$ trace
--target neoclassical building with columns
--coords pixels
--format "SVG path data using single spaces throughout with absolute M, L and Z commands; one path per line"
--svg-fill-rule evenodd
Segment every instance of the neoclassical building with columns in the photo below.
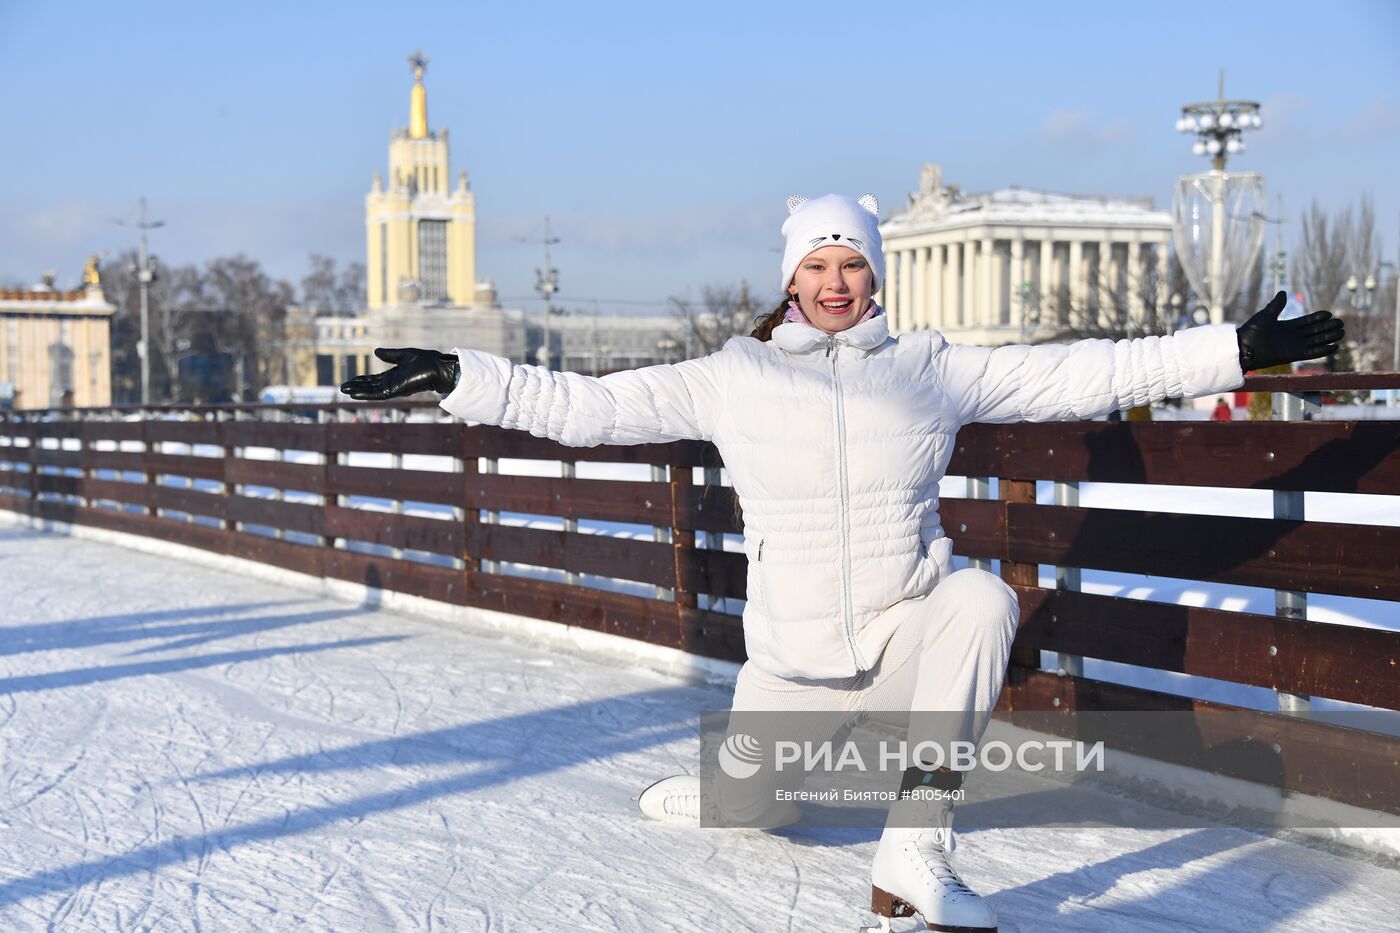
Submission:
M 933 328 L 959 343 L 986 345 L 1035 342 L 1088 319 L 1141 318 L 1148 302 L 1164 307 L 1172 227 L 1169 213 L 1154 209 L 1150 199 L 1119 199 L 1064 195 L 1010 187 L 983 194 L 966 194 L 943 184 L 939 165 L 927 164 L 922 168 L 919 190 L 910 195 L 908 206 L 881 224 L 887 275 L 880 297 L 895 332 Z

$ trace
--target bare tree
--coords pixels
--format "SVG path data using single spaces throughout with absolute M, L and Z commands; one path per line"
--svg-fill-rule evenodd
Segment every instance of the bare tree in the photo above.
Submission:
M 1332 359 L 1331 367 L 1339 371 L 1352 368 L 1363 371 L 1390 367 L 1393 354 L 1393 319 L 1385 310 L 1392 308 L 1393 294 L 1383 282 L 1380 289 L 1369 296 L 1370 302 L 1363 314 L 1361 290 L 1368 275 L 1377 276 L 1381 245 L 1376 230 L 1374 202 L 1370 194 L 1363 194 L 1355 208 L 1349 204 L 1328 215 L 1315 201 L 1301 219 L 1299 246 L 1290 269 L 1294 282 L 1302 290 L 1309 310 L 1330 309 L 1345 319 L 1348 328 L 1344 351 Z M 1353 275 L 1361 288 L 1353 295 L 1345 286 Z
M 315 309 L 317 316 L 332 315 L 336 313 L 338 300 L 337 289 L 336 263 L 333 258 L 313 253 L 309 257 L 310 272 L 301 280 L 301 304 L 305 307 Z
M 151 320 L 153 396 L 174 401 L 192 401 L 182 390 L 182 362 L 190 357 L 189 333 L 198 327 L 199 313 L 205 307 L 204 278 L 195 266 L 187 265 L 166 270 L 163 277 L 158 311 L 152 313 Z
M 241 392 L 246 399 L 264 385 L 286 382 L 284 322 L 286 309 L 295 296 L 290 284 L 267 276 L 258 262 L 241 255 L 211 260 L 203 266 L 158 267 L 157 279 L 149 287 L 152 399 L 194 403 L 227 401 Z M 111 327 L 113 402 L 134 404 L 140 400 L 140 363 L 136 348 L 140 337 L 139 287 L 134 273 L 135 251 L 127 251 L 102 265 L 102 282 L 107 299 L 116 306 Z
M 338 312 L 343 315 L 360 314 L 367 306 L 366 266 L 360 262 L 350 262 L 337 278 L 336 291 L 336 305 Z
M 317 316 L 337 316 L 358 314 L 366 307 L 366 267 L 360 262 L 352 262 L 338 272 L 336 262 L 333 258 L 314 253 L 309 256 L 310 271 L 301 281 L 301 305 L 315 309 Z
M 1380 345 L 1378 369 L 1393 371 L 1400 371 L 1400 360 L 1395 353 L 1395 334 L 1397 311 L 1397 288 L 1400 288 L 1400 269 L 1396 269 L 1382 284 L 1373 304 L 1376 315 L 1372 339 Z
M 188 308 L 197 303 L 200 275 L 194 266 L 166 267 L 156 257 L 157 275 L 148 287 L 150 339 L 151 394 L 154 400 L 175 398 L 184 317 Z M 116 307 L 111 324 L 112 382 L 113 401 L 119 404 L 134 404 L 140 401 L 141 381 L 138 345 L 141 338 L 140 292 L 135 270 L 138 253 L 129 250 L 102 264 L 102 284 L 106 297 Z
M 1157 262 L 1148 262 L 1138 271 L 1119 269 L 1116 275 L 1105 275 L 1096 268 L 1091 272 L 1085 293 L 1077 297 L 1072 295 L 1067 283 L 1026 299 L 1028 322 L 1035 330 L 1031 343 L 1058 343 L 1090 338 L 1125 339 L 1170 333 L 1177 324 L 1170 301 L 1172 294 L 1185 294 L 1185 277 L 1173 253 L 1169 261 L 1168 275 L 1165 279 L 1159 274 Z
M 1227 304 L 1223 313 L 1223 321 L 1228 323 L 1242 324 L 1267 303 L 1263 293 L 1266 262 L 1262 252 L 1255 260 L 1244 283 L 1237 294 Z
M 701 287 L 698 303 L 689 297 L 671 296 L 669 300 L 683 334 L 689 334 L 691 357 L 702 356 L 720 349 L 730 337 L 749 334 L 754 326 L 754 307 L 746 281 L 741 281 L 737 286 L 726 284 L 708 284 Z
M 233 362 L 233 372 L 228 375 L 227 395 L 246 400 L 260 386 L 287 382 L 286 359 L 284 351 L 286 309 L 293 302 L 294 292 L 290 284 L 267 275 L 258 262 L 240 254 L 234 257 L 215 259 L 206 264 L 204 275 L 204 300 L 221 312 L 205 316 L 203 332 L 196 339 L 211 352 L 228 352 Z
M 1393 354 L 1393 325 L 1392 304 L 1386 304 L 1380 288 L 1368 292 L 1364 290 L 1367 279 L 1379 280 L 1378 258 L 1382 250 L 1376 230 L 1374 202 L 1370 194 L 1363 194 L 1346 237 L 1348 285 L 1351 276 L 1355 277 L 1358 291 L 1346 295 L 1346 309 L 1341 312 L 1347 320 L 1347 342 L 1352 345 L 1356 370 L 1369 371 L 1388 368 Z
M 1309 310 L 1335 307 L 1344 287 L 1348 274 L 1348 247 L 1353 221 L 1351 207 L 1345 207 L 1334 216 L 1329 216 L 1315 200 L 1300 218 L 1299 243 L 1289 270 L 1293 281 L 1302 292 Z

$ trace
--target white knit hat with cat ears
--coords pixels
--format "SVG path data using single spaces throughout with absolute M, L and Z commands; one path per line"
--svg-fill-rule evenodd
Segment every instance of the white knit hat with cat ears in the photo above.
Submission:
M 829 246 L 847 246 L 859 252 L 868 262 L 874 275 L 873 291 L 878 290 L 884 282 L 885 272 L 881 238 L 878 229 L 878 202 L 873 194 L 866 194 L 857 199 L 835 194 L 830 194 L 816 199 L 794 196 L 787 199 L 789 214 L 781 229 L 786 241 L 782 265 L 782 290 L 786 292 L 802 259 L 814 250 Z

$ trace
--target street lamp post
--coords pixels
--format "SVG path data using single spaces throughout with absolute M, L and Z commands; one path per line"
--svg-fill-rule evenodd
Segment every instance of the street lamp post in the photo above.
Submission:
M 1243 133 L 1263 126 L 1258 102 L 1224 99 L 1224 73 L 1222 68 L 1217 100 L 1185 105 L 1176 124 L 1177 131 L 1197 136 L 1192 152 L 1212 158 L 1212 172 L 1179 177 L 1174 200 L 1174 230 L 1178 254 L 1193 288 L 1208 301 L 1211 322 L 1222 323 L 1225 304 L 1233 297 L 1262 244 L 1263 232 L 1260 209 L 1264 202 L 1263 178 L 1257 173 L 1227 173 L 1227 156 L 1244 151 Z
M 1177 292 L 1173 292 L 1170 296 L 1168 303 L 1171 309 L 1172 326 L 1174 330 L 1180 330 L 1187 326 L 1189 322 L 1189 315 L 1186 315 L 1182 308 L 1184 300 L 1181 294 Z
M 551 238 L 550 233 L 549 217 L 545 217 L 545 222 L 543 242 L 544 250 L 544 270 L 537 268 L 535 290 L 541 293 L 544 299 L 544 316 L 543 343 L 536 356 L 540 365 L 547 370 L 551 367 L 551 332 L 552 296 L 558 291 L 559 279 L 558 269 L 552 268 L 549 249 L 550 245 L 559 242 L 559 238 Z
M 140 303 L 141 338 L 137 348 L 141 364 L 141 405 L 150 405 L 149 305 L 148 292 L 150 283 L 157 279 L 157 268 L 155 258 L 148 255 L 146 231 L 164 226 L 164 221 L 147 222 L 146 217 L 146 201 L 144 197 L 139 199 L 138 220 L 134 223 L 115 218 L 114 223 L 124 226 L 133 226 L 140 230 L 139 261 L 129 269 L 136 274 L 139 283 Z
M 1359 283 L 1356 274 L 1351 274 L 1346 283 L 1346 287 L 1349 293 L 1352 309 L 1362 316 L 1369 314 L 1372 300 L 1377 284 L 1374 274 L 1368 274 L 1364 280 Z M 1358 301 L 1357 294 L 1359 288 L 1362 295 Z
M 663 363 L 670 363 L 676 350 L 679 345 L 676 340 L 669 337 L 662 337 L 657 342 L 657 349 Z
M 1349 297 L 1349 304 L 1359 318 L 1367 319 L 1366 331 L 1369 331 L 1370 323 L 1369 319 L 1372 306 L 1372 301 L 1377 285 L 1376 277 L 1373 273 L 1366 275 L 1364 280 L 1358 281 L 1357 275 L 1353 274 L 1349 276 L 1345 284 Z

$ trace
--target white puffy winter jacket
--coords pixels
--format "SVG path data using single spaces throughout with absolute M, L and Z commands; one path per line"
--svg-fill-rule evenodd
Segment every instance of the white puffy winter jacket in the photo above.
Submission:
M 950 570 L 951 542 L 940 525 L 938 491 L 960 427 L 967 423 L 1087 419 L 1170 397 L 1215 394 L 1243 384 L 1234 326 L 1198 326 L 1170 336 L 1127 340 L 1089 339 L 1066 345 L 983 347 L 952 345 L 934 330 L 890 336 L 883 312 L 835 335 L 796 321 L 776 326 L 770 343 L 738 336 L 707 357 L 594 377 L 519 364 L 479 351 L 458 348 L 462 377 L 441 407 L 464 419 L 523 430 L 568 445 L 637 444 L 699 438 L 716 444 L 742 505 L 749 582 L 743 620 L 747 656 L 762 669 L 783 677 L 838 678 L 872 668 L 892 635 L 881 613 L 900 600 L 923 596 Z

